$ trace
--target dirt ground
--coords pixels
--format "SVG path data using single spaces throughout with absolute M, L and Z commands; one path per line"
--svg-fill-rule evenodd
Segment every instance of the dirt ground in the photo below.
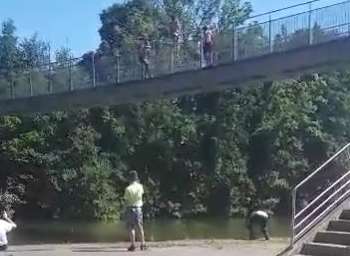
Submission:
M 126 251 L 127 244 L 122 243 L 114 244 L 77 244 L 55 245 L 39 245 L 17 246 L 10 246 L 8 251 L 5 253 L 0 252 L 0 256 L 11 256 L 66 256 L 70 255 L 81 256 L 117 256 L 121 255 L 148 256 L 228 256 L 251 256 L 255 255 L 260 256 L 274 256 L 284 249 L 287 244 L 287 240 L 277 239 L 268 242 L 262 241 L 252 241 L 222 240 L 188 241 L 153 243 L 149 244 L 149 250 L 143 252 L 139 251 L 131 253 Z

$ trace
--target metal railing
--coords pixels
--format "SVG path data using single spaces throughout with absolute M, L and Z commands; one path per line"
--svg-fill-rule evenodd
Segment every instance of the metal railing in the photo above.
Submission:
M 274 19 L 270 17 L 268 21 L 260 23 L 256 22 L 251 17 L 250 24 L 234 28 L 230 31 L 220 31 L 216 33 L 213 54 L 214 65 L 225 64 L 269 54 L 326 42 L 350 36 L 350 0 L 322 8 L 311 9 L 307 11 L 281 18 Z M 142 68 L 135 49 L 131 48 L 110 56 L 104 56 L 93 53 L 82 57 L 61 62 L 50 63 L 39 67 L 29 68 L 14 68 L 0 73 L 0 99 L 10 99 L 57 93 L 114 84 L 118 85 L 126 82 L 144 79 L 142 75 Z M 149 56 L 152 78 L 184 71 L 198 70 L 206 66 L 203 55 L 201 41 L 197 34 L 192 34 L 184 38 L 181 43 L 176 44 L 165 41 L 152 43 L 151 55 Z M 255 17 L 259 19 L 260 15 Z
M 296 186 L 292 192 L 292 208 L 291 237 L 291 247 L 334 210 L 338 206 L 350 197 L 350 142 L 340 150 L 315 171 Z
M 321 0 L 313 0 L 309 1 L 293 5 L 278 9 L 267 12 L 257 14 L 249 17 L 248 20 L 256 19 L 258 18 L 265 17 L 269 17 L 270 20 L 272 16 L 272 15 L 276 14 L 278 15 L 284 12 L 284 11 L 288 11 L 292 9 L 300 8 L 304 8 L 305 6 L 310 9 L 312 8 L 312 4 L 323 1 Z

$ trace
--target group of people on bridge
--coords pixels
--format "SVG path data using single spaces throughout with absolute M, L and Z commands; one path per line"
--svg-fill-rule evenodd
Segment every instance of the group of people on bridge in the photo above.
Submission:
M 150 66 L 151 61 L 151 54 L 152 48 L 151 43 L 147 35 L 142 35 L 138 38 L 137 47 L 138 58 L 142 68 L 142 79 L 146 79 L 152 77 Z M 204 66 L 209 67 L 213 66 L 213 55 L 214 39 L 215 35 L 214 30 L 209 27 L 205 25 L 202 29 L 201 50 L 201 59 L 203 56 L 204 62 Z M 174 58 L 177 58 L 179 55 L 182 37 L 183 33 L 182 32 L 181 24 L 179 20 L 176 16 L 172 15 L 171 17 L 171 21 L 169 25 L 169 31 L 171 36 L 173 47 L 173 52 Z

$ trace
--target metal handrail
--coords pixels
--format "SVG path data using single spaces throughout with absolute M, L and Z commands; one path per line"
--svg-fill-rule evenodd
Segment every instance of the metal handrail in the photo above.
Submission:
M 311 227 L 326 215 L 325 213 L 329 211 L 331 209 L 336 205 L 350 195 L 350 190 L 349 190 L 345 193 L 339 198 L 335 201 L 322 212 L 324 213 L 322 213 L 306 226 L 303 230 L 299 232 L 299 234 L 295 236 L 295 240 L 297 240 L 301 238 Z
M 327 189 L 324 191 L 317 197 L 311 202 L 302 210 L 295 216 L 296 219 L 302 215 L 308 209 L 323 196 L 328 192 L 342 181 L 346 176 L 350 175 L 350 171 L 348 172 L 340 178 L 332 185 Z
M 343 147 L 343 148 L 330 158 L 323 164 L 318 168 L 311 174 L 298 184 L 296 185 L 294 189 L 295 191 L 308 181 L 318 173 L 326 166 L 336 158 L 342 153 L 349 147 L 350 147 L 350 143 L 347 144 L 347 145 Z
M 245 29 L 253 25 L 237 26 L 233 31 L 229 30 L 221 31 L 214 37 L 216 41 L 213 51 L 213 59 L 215 59 L 215 65 L 231 63 L 245 59 L 306 46 L 339 39 L 339 35 L 350 36 L 350 18 L 343 18 L 350 16 L 350 0 L 343 2 L 276 19 L 271 19 L 267 22 L 253 24 L 260 27 L 261 45 L 255 46 L 243 40 L 246 33 Z M 43 94 L 51 94 L 61 90 L 65 79 L 71 83 L 78 83 L 78 86 L 70 86 L 71 90 L 76 90 L 80 88 L 94 87 L 112 83 L 118 84 L 128 81 L 142 80 L 140 73 L 141 67 L 136 54 L 119 54 L 106 58 L 92 52 L 91 56 L 85 55 L 85 58 L 73 58 L 61 63 L 53 62 L 44 64 L 39 67 L 15 67 L 12 73 L 6 72 L 0 81 L 7 91 L 12 99 L 18 97 L 30 97 Z M 158 65 L 152 77 L 179 72 L 199 69 L 204 67 L 206 62 L 200 38 L 189 38 L 184 42 L 177 44 L 159 41 L 156 48 L 160 54 L 150 56 L 151 65 Z M 330 13 L 339 12 L 339 19 L 323 22 L 323 18 L 312 19 L 312 14 L 321 9 L 326 9 L 337 5 L 341 8 L 330 9 Z M 301 30 L 308 34 L 308 38 L 289 45 L 288 37 L 293 36 L 295 32 Z M 283 24 L 288 28 L 286 37 L 280 42 L 275 41 L 276 35 L 280 35 Z M 334 30 L 323 34 L 325 38 L 314 33 L 313 24 L 320 24 L 321 31 Z M 316 0 L 269 12 L 272 13 L 320 1 Z M 72 80 L 70 76 L 76 71 L 79 79 L 83 76 L 87 78 L 88 82 L 81 80 Z M 60 78 L 50 75 L 59 70 L 68 70 L 66 74 L 62 73 Z M 48 89 L 53 87 L 58 89 L 45 91 L 43 83 L 49 84 Z M 176 47 L 183 50 L 181 57 L 176 52 Z M 309 15 L 308 19 L 305 23 L 305 12 Z M 301 26 L 293 20 L 301 21 Z M 292 18 L 293 24 L 288 27 L 291 22 Z M 40 75 L 45 78 L 40 80 Z M 59 86 L 52 85 L 56 82 Z M 116 78 L 111 81 L 111 77 Z
M 350 184 L 350 180 L 345 183 L 345 184 L 341 186 L 341 188 L 332 193 L 326 200 L 322 200 L 324 201 L 318 206 L 310 213 L 299 222 L 295 227 L 295 229 L 299 228 L 305 221 L 320 209 L 334 196 L 340 191 Z
M 327 189 L 324 190 L 311 201 L 307 206 L 302 209 L 297 214 L 296 203 L 298 190 L 304 185 L 305 185 L 314 178 L 318 174 L 345 152 L 346 153 L 347 161 L 350 161 L 349 154 L 350 142 L 338 151 L 311 174 L 309 175 L 303 180 L 296 185 L 292 191 L 292 210 L 291 233 L 291 247 L 316 224 L 323 218 L 327 215 L 331 213 L 330 210 L 340 202 L 346 198 L 350 192 L 350 178 L 349 180 L 350 171 L 347 166 L 345 169 L 347 171 L 339 178 L 328 185 Z M 312 207 L 326 195 L 328 195 L 321 203 L 314 208 Z M 348 190 L 338 198 L 338 193 L 344 190 L 344 189 Z M 297 221 L 306 212 L 308 213 L 301 220 Z M 336 190 L 330 195 L 327 194 L 334 189 Z M 311 220 L 311 217 L 315 215 L 317 213 L 319 214 Z M 311 209 L 311 213 L 306 211 Z M 307 223 L 310 219 L 311 223 Z M 324 206 L 327 209 L 323 209 Z M 336 187 L 340 185 L 343 184 L 339 187 Z M 328 206 L 329 202 L 331 204 Z M 304 223 L 306 225 L 304 228 Z M 341 183 L 344 181 L 344 184 Z M 321 213 L 317 212 L 321 211 Z M 297 230 L 301 228 L 301 230 Z
M 304 11 L 296 13 L 281 17 L 275 18 L 260 22 L 257 22 L 253 24 L 254 26 L 256 25 L 260 25 L 267 24 L 271 22 L 274 22 L 289 18 L 298 16 L 304 14 L 313 13 L 311 12 L 319 11 L 325 9 L 343 4 L 348 3 L 350 2 L 350 0 L 346 0 L 346 1 L 341 2 L 330 5 L 325 6 L 312 9 L 308 10 L 309 11 Z M 239 29 L 242 29 L 250 27 L 251 25 L 241 25 L 243 26 L 238 26 Z M 246 20 L 250 20 L 250 17 L 249 19 Z
M 252 19 L 269 15 L 279 12 L 291 9 L 302 6 L 309 5 L 315 2 L 319 2 L 323 0 L 313 0 L 311 1 L 310 1 L 294 5 L 271 11 L 259 14 L 252 16 L 249 17 L 248 20 Z
M 311 10 L 312 12 L 317 11 L 323 9 L 350 2 L 350 0 L 345 1 L 326 6 L 313 9 L 306 11 L 300 12 L 293 14 L 277 18 L 266 20 L 268 21 L 259 22 L 253 25 L 260 25 L 265 24 L 283 19 L 285 19 L 303 14 L 309 13 Z M 263 13 L 248 17 L 247 20 L 248 21 L 255 18 L 260 17 L 279 12 L 286 10 L 292 9 L 298 7 L 308 5 L 315 2 L 319 2 L 323 0 L 314 0 L 306 2 L 286 7 Z M 67 63 L 74 61 L 80 60 L 84 57 L 82 56 L 78 57 L 76 57 L 70 58 L 62 62 L 56 61 L 51 61 L 47 63 L 43 63 L 29 68 L 30 69 L 24 68 L 26 70 L 30 70 L 36 68 L 41 68 L 50 65 L 60 64 Z M 248 25 L 237 26 L 238 29 L 242 29 L 247 28 L 250 26 Z M 23 68 L 19 66 L 14 69 L 22 70 Z M 171 40 L 170 42 L 165 42 L 165 44 L 172 44 Z

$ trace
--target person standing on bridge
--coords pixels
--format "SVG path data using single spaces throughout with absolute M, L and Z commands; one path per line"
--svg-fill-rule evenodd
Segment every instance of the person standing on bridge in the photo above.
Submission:
M 181 32 L 181 25 L 179 20 L 175 15 L 171 15 L 171 21 L 169 26 L 170 28 L 170 33 L 172 38 L 174 50 L 174 57 L 177 58 L 179 53 L 180 40 Z
M 6 251 L 8 247 L 7 233 L 17 227 L 17 226 L 8 216 L 3 205 L 1 205 L 0 214 L 1 214 L 0 223 L 0 251 Z
M 214 39 L 214 35 L 212 31 L 208 26 L 204 26 L 203 29 L 203 34 L 202 47 L 204 59 L 205 61 L 206 67 L 212 67 L 213 65 L 213 53 Z
M 143 204 L 143 197 L 144 191 L 143 186 L 139 183 L 138 173 L 134 170 L 130 172 L 129 177 L 130 184 L 125 190 L 124 196 L 126 207 L 126 221 L 130 240 L 131 244 L 127 251 L 136 251 L 136 233 L 141 243 L 140 250 L 146 250 L 147 248 L 145 241 L 144 231 L 143 226 L 143 214 L 142 210 Z
M 138 56 L 141 66 L 142 79 L 147 79 L 153 77 L 151 76 L 150 67 L 150 62 L 149 57 L 150 59 L 151 46 L 149 40 L 144 36 L 140 36 L 142 37 L 139 37 L 137 49 L 138 53 Z
M 250 241 L 255 239 L 255 234 L 254 229 L 259 227 L 264 236 L 266 240 L 270 239 L 268 231 L 268 224 L 270 217 L 268 211 L 262 210 L 257 210 L 252 212 L 248 215 L 247 223 L 247 227 L 249 231 L 249 237 Z

